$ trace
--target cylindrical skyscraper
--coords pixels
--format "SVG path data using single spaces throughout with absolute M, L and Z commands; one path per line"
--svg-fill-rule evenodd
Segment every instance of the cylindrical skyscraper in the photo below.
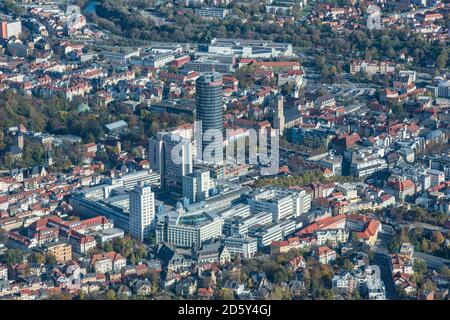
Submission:
M 201 148 L 198 149 L 202 154 L 197 156 L 205 155 L 204 150 L 208 147 L 209 150 L 222 150 L 220 155 L 223 160 L 223 82 L 221 74 L 215 72 L 202 74 L 196 81 L 196 120 L 201 122 Z M 200 143 L 199 131 L 197 134 L 197 143 Z M 213 157 L 217 159 L 218 155 L 213 153 Z M 211 137 L 211 133 L 215 136 L 213 140 Z M 208 159 L 203 158 L 206 162 Z M 215 134 L 212 132 L 218 132 Z

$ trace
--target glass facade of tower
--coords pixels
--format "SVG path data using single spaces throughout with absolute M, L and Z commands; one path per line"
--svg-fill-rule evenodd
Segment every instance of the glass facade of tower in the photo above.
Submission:
M 196 81 L 196 120 L 202 122 L 202 153 L 207 146 L 223 148 L 223 83 L 221 74 L 217 73 L 204 73 Z M 212 141 L 203 135 L 208 129 L 215 129 L 220 131 L 221 133 L 220 139 L 216 139 Z

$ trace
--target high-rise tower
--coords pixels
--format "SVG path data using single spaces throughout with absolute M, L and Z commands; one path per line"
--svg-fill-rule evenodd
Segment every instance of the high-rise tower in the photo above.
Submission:
M 201 131 L 199 127 L 196 133 L 196 138 L 198 146 L 197 156 L 206 161 L 204 152 L 207 147 L 210 150 L 221 150 L 220 156 L 223 161 L 223 82 L 221 74 L 214 72 L 202 74 L 196 81 L 196 120 L 201 122 Z M 219 155 L 212 151 L 211 155 L 216 159 Z M 211 134 L 215 136 L 213 139 Z
M 191 140 L 185 138 L 178 133 L 173 132 L 158 132 L 155 138 L 149 138 L 149 157 L 151 168 L 160 172 L 161 186 L 164 189 L 181 194 L 182 192 L 182 178 L 183 176 L 192 172 L 193 164 L 193 144 Z

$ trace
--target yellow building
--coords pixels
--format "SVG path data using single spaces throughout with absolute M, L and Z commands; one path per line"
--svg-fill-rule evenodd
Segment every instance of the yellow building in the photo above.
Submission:
M 57 242 L 59 243 L 49 243 L 45 245 L 46 254 L 51 254 L 55 257 L 57 262 L 59 263 L 63 263 L 72 259 L 72 246 L 69 244 L 61 242 Z

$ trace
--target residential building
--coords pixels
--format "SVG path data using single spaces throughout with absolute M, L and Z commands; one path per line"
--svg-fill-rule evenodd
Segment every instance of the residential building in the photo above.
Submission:
M 22 31 L 22 26 L 21 21 L 1 21 L 0 24 L 0 38 L 5 39 L 9 39 L 13 37 L 17 38 L 21 35 Z
M 96 254 L 91 257 L 90 264 L 94 269 L 98 273 L 103 273 L 112 272 L 116 273 L 121 272 L 122 268 L 126 266 L 126 259 L 118 253 L 114 252 L 108 252 L 106 253 Z
M 62 242 L 58 242 L 56 243 L 47 243 L 42 246 L 43 250 L 47 255 L 50 254 L 55 257 L 56 261 L 59 263 L 64 263 L 68 261 L 72 260 L 72 246 L 69 244 Z
M 324 264 L 327 264 L 332 261 L 336 259 L 336 252 L 330 248 L 326 246 L 319 246 L 314 252 L 314 257 L 320 262 Z
M 229 14 L 229 10 L 224 8 L 212 7 L 204 7 L 196 9 L 195 10 L 195 14 L 204 17 L 210 17 L 223 19 Z

